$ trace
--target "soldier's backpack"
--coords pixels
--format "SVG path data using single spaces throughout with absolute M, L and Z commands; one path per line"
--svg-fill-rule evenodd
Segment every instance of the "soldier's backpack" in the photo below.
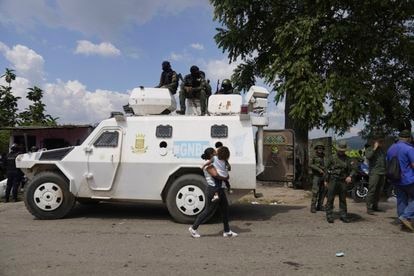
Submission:
M 399 161 L 398 156 L 398 154 L 394 156 L 387 162 L 386 171 L 386 177 L 393 182 L 397 182 L 400 181 L 401 177 L 401 170 Z

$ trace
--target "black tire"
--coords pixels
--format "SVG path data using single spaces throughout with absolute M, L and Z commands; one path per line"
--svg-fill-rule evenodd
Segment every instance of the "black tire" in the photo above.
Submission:
M 74 195 L 69 190 L 69 184 L 65 178 L 58 173 L 45 171 L 38 174 L 30 182 L 25 189 L 24 196 L 24 200 L 26 207 L 31 214 L 37 218 L 46 220 L 53 219 L 59 219 L 64 217 L 71 211 L 74 206 L 76 201 Z
M 357 202 L 361 202 L 365 201 L 368 192 L 368 188 L 364 186 L 362 190 L 360 189 L 358 189 L 357 185 L 355 185 L 352 190 L 351 193 L 351 195 L 354 201 Z
M 169 188 L 167 194 L 166 199 L 166 203 L 168 210 L 174 221 L 181 223 L 190 224 L 194 222 L 198 214 L 200 214 L 203 210 L 205 205 L 206 195 L 205 196 L 206 185 L 207 185 L 204 177 L 200 175 L 194 174 L 187 174 L 189 175 L 184 175 L 176 179 Z M 185 201 L 189 204 L 180 204 L 176 201 Z M 205 220 L 207 221 L 213 216 L 215 212 L 211 212 L 213 213 Z M 203 201 L 203 205 L 204 203 L 203 208 L 199 207 Z M 188 194 L 184 194 L 184 192 L 188 192 Z

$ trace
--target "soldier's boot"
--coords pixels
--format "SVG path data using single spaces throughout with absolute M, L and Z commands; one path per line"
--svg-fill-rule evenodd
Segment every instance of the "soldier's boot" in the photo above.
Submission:
M 372 208 L 373 211 L 378 212 L 385 212 L 385 210 L 381 209 L 376 205 L 375 204 Z
M 327 222 L 330 223 L 334 223 L 334 219 L 331 217 L 327 217 Z
M 370 208 L 367 208 L 367 214 L 371 215 L 375 215 L 374 210 Z
M 178 114 L 185 115 L 186 108 L 186 104 L 185 100 L 186 101 L 185 93 L 182 89 L 179 93 L 180 110 L 177 110 L 176 113 Z
M 311 213 L 316 213 L 316 209 L 317 195 L 318 194 L 314 193 L 312 195 L 311 205 L 310 209 Z
M 206 100 L 205 98 L 200 97 L 200 104 L 201 116 L 205 116 L 206 115 L 206 111 L 207 107 Z
M 349 223 L 350 221 L 350 219 L 346 216 L 341 216 L 340 219 L 343 223 Z
M 325 207 L 323 205 L 319 205 L 319 203 L 316 208 L 317 211 L 325 211 Z

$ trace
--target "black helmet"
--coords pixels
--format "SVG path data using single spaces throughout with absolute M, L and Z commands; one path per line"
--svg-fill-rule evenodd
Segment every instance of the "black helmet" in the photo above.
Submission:
M 232 89 L 232 85 L 230 80 L 228 79 L 224 79 L 222 82 L 221 87 L 223 91 L 230 91 Z
M 228 79 L 224 79 L 222 82 L 221 87 L 224 88 L 231 88 L 232 86 L 231 81 Z
M 191 65 L 190 72 L 191 74 L 198 73 L 199 72 L 199 68 L 197 66 L 193 65 L 192 67 Z
M 164 70 L 168 70 L 172 67 L 171 66 L 169 61 L 163 61 L 162 64 L 162 69 Z
M 11 151 L 15 151 L 19 148 L 18 147 L 16 143 L 13 143 L 10 148 Z

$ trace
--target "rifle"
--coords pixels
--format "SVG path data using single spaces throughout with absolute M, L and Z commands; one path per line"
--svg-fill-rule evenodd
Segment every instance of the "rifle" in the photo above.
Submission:
M 218 78 L 216 88 L 216 92 L 215 93 L 217 94 L 219 90 L 219 84 L 220 82 Z
M 184 80 L 181 73 L 177 74 L 178 79 L 182 81 L 180 82 L 184 82 Z

